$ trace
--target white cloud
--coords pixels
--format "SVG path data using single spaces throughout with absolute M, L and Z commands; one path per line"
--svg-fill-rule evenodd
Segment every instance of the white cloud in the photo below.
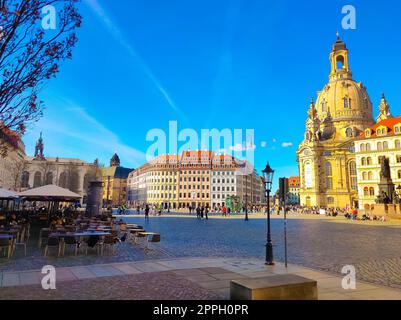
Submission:
M 256 149 L 256 145 L 250 142 L 246 142 L 245 144 L 241 144 L 239 143 L 235 145 L 230 147 L 231 152 L 232 151 L 239 152 L 243 151 L 254 150 Z
M 282 145 L 283 148 L 287 148 L 293 146 L 293 143 L 291 142 L 283 142 Z

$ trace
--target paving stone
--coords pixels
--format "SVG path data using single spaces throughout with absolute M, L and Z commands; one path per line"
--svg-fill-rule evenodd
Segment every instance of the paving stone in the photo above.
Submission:
M 209 275 L 204 274 L 200 274 L 202 275 L 184 276 L 184 277 L 189 280 L 195 282 L 201 282 L 212 281 L 216 280 L 216 279 Z
M 72 269 L 71 267 L 71 272 L 79 279 L 95 278 L 96 276 L 89 268 L 85 267 L 73 267 Z
M 220 289 L 229 288 L 230 286 L 230 281 L 228 280 L 213 280 L 215 281 L 198 282 L 198 284 L 202 287 L 206 289 Z
M 20 280 L 19 275 L 18 273 L 4 273 L 3 276 L 2 283 L 2 287 L 17 286 L 21 285 L 20 284 Z
M 141 273 L 143 272 L 139 270 L 128 264 L 114 264 L 113 267 L 120 270 L 121 271 L 125 274 L 129 275 L 132 274 L 136 274 Z
M 41 282 L 41 274 L 40 274 L 37 272 L 23 272 L 19 274 L 20 280 L 20 285 L 27 285 L 40 284 Z

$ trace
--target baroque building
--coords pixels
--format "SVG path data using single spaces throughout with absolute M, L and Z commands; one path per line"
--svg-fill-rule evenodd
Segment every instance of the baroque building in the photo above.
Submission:
M 130 173 L 128 179 L 127 201 L 130 206 L 142 205 L 146 203 L 172 209 L 185 209 L 190 207 L 203 206 L 211 208 L 218 208 L 226 205 L 229 197 L 238 197 L 242 204 L 255 205 L 265 204 L 263 180 L 254 171 L 244 173 L 243 162 L 229 155 L 217 154 L 211 151 L 194 151 L 188 150 L 179 155 L 161 155 L 157 157 Z
M 119 156 L 115 153 L 111 158 L 109 167 L 102 168 L 101 171 L 103 186 L 103 206 L 120 206 L 126 203 L 127 179 L 129 174 L 133 169 L 122 167 L 121 165 Z
M 376 200 L 380 193 L 381 173 L 381 164 L 384 159 L 388 159 L 390 170 L 390 176 L 396 193 L 401 197 L 401 116 L 397 117 L 392 117 L 386 100 L 383 94 L 380 109 L 380 113 L 376 124 L 368 128 L 366 128 L 360 137 L 355 143 L 358 174 L 358 190 L 360 202 L 360 209 L 368 209 L 374 207 Z M 391 199 L 395 195 L 388 194 Z
M 337 33 L 337 39 L 333 46 L 329 57 L 330 67 L 329 81 L 317 95 L 316 103 L 312 97 L 309 106 L 304 139 L 300 144 L 297 153 L 300 177 L 300 199 L 301 205 L 311 206 L 344 207 L 358 207 L 358 185 L 354 141 L 365 129 L 373 125 L 372 104 L 366 89 L 362 82 L 356 82 L 353 78 L 350 66 L 348 49 Z

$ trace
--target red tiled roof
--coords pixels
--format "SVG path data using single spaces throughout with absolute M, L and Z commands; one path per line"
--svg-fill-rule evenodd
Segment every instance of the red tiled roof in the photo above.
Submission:
M 376 137 L 376 129 L 381 126 L 383 126 L 387 127 L 388 131 L 387 135 L 393 135 L 394 133 L 394 126 L 399 123 L 401 123 L 401 116 L 396 117 L 390 118 L 381 121 L 370 127 L 371 131 L 371 136 L 369 137 Z M 365 133 L 366 128 L 361 134 L 360 137 L 362 138 L 366 138 Z

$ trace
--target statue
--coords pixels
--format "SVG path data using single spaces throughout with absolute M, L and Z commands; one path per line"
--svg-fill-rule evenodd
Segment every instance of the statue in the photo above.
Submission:
M 380 162 L 381 168 L 380 174 L 381 180 L 391 180 L 391 174 L 390 170 L 389 159 L 385 157 L 383 158 L 382 158 Z

